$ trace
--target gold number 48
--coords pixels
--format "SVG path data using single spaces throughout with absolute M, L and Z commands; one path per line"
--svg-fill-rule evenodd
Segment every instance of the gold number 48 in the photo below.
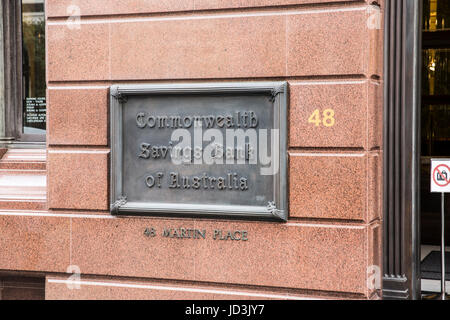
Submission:
M 318 127 L 322 124 L 322 125 L 326 127 L 330 127 L 334 126 L 335 122 L 335 113 L 333 109 L 328 109 L 324 110 L 322 114 L 322 119 L 321 116 L 320 112 L 317 108 L 311 115 L 308 120 L 308 123 L 311 123 Z

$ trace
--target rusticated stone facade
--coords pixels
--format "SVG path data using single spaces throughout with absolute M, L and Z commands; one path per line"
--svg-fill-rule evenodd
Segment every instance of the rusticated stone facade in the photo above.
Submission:
M 0 270 L 38 271 L 46 276 L 45 295 L 47 299 L 120 299 L 124 298 L 167 299 L 338 298 L 367 299 L 380 298 L 369 279 L 381 264 L 382 76 L 382 30 L 373 19 L 382 18 L 383 1 L 291 0 L 46 0 L 47 38 L 48 129 L 47 134 L 47 211 L 0 216 L 1 238 Z M 288 81 L 290 91 L 288 153 L 289 218 L 287 223 L 217 219 L 145 217 L 113 217 L 109 211 L 109 87 L 114 84 L 267 81 Z M 168 227 L 213 230 L 247 230 L 248 241 L 226 241 L 146 237 L 143 233 L 148 226 L 161 229 Z M 319 109 L 319 116 L 327 109 L 332 109 L 335 121 L 331 127 L 314 122 L 313 114 Z M 77 267 L 81 273 L 81 288 L 70 289 L 66 282 Z

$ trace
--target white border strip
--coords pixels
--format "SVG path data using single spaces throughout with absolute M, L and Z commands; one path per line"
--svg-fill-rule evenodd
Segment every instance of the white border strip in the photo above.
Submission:
M 345 80 L 339 81 L 326 79 L 322 80 L 305 80 L 297 79 L 290 81 L 290 86 L 319 85 L 347 85 L 366 84 L 369 80 L 368 79 L 364 80 Z M 91 86 L 79 86 L 63 85 L 65 84 L 58 86 L 49 86 L 48 89 L 51 90 L 106 90 L 111 87 L 106 85 L 104 86 L 93 85 Z M 160 84 L 165 85 L 167 84 L 174 85 L 168 81 Z M 131 85 L 135 84 L 140 85 L 143 83 L 126 83 Z M 377 82 L 373 82 L 375 83 L 380 84 Z
M 111 151 L 107 150 L 86 150 L 78 149 L 74 150 L 56 149 L 51 149 L 47 151 L 49 152 L 47 153 L 56 154 L 107 154 Z
M 48 26 L 72 25 L 95 24 L 124 23 L 126 23 L 160 21 L 172 21 L 193 20 L 197 20 L 231 18 L 264 17 L 262 16 L 284 16 L 308 14 L 314 14 L 338 12 L 367 11 L 367 4 L 361 7 L 343 8 L 336 8 L 296 11 L 282 11 L 262 12 L 238 14 L 224 14 L 216 15 L 212 14 L 208 15 L 186 16 L 176 16 L 154 17 L 148 17 L 142 18 L 142 17 L 118 19 L 119 18 L 109 19 L 110 16 L 106 15 L 104 19 L 91 19 L 87 20 L 83 19 L 76 21 L 69 19 L 71 17 L 62 17 L 68 20 L 55 22 L 49 21 Z M 58 16 L 53 18 L 59 18 Z
M 109 86 L 98 86 L 92 85 L 94 86 L 49 86 L 48 89 L 51 90 L 92 90 L 109 89 Z
M 289 155 L 292 156 L 314 157 L 365 157 L 366 155 L 367 154 L 355 153 L 354 154 L 348 153 L 313 153 L 315 152 L 307 153 L 296 153 L 294 150 L 293 152 L 289 152 Z
M 318 298 L 296 297 L 298 296 L 286 295 L 268 294 L 238 291 L 228 291 L 213 289 L 204 289 L 181 287 L 160 286 L 152 285 L 133 284 L 125 283 L 110 282 L 90 281 L 86 281 L 82 280 L 78 281 L 66 280 L 52 279 L 48 279 L 47 282 L 49 283 L 53 283 L 71 285 L 102 286 L 105 287 L 117 287 L 128 288 L 141 289 L 154 290 L 171 291 L 186 292 L 201 293 L 218 294 L 240 296 L 247 296 L 263 298 L 281 299 L 300 300 L 319 300 Z
M 352 229 L 363 230 L 367 227 L 363 225 L 357 225 L 345 224 L 338 224 L 334 225 L 332 224 L 306 223 L 291 223 L 287 222 L 286 226 L 291 227 L 312 227 L 321 228 L 342 229 Z
M 329 80 L 323 79 L 325 80 L 316 80 L 312 81 L 310 80 L 306 81 L 298 80 L 293 80 L 289 81 L 289 85 L 292 87 L 293 86 L 308 85 L 349 85 L 362 84 L 366 84 L 368 81 L 368 79 L 364 80 L 345 80 L 339 81 L 333 80 Z
M 3 216 L 44 217 L 61 218 L 80 218 L 103 219 L 140 219 L 151 218 L 156 216 L 143 217 L 139 216 L 116 216 L 105 214 L 106 215 L 90 214 L 60 213 L 49 213 L 45 211 L 30 211 L 26 212 L 22 211 L 10 211 L 2 210 L 0 213 L 0 217 Z M 311 227 L 330 228 L 337 229 L 365 229 L 365 226 L 348 224 L 312 223 L 288 222 L 282 226 L 289 227 L 302 227 L 306 228 Z M 156 217 L 162 219 L 160 220 L 176 220 L 181 221 L 182 218 L 178 219 L 171 217 Z M 240 221 L 243 223 L 249 224 L 252 222 Z
M 36 211 L 30 212 L 18 212 L 10 211 L 12 212 L 5 211 L 1 211 L 0 216 L 14 216 L 37 217 L 46 217 L 69 218 L 85 218 L 108 219 L 117 219 L 118 217 L 110 215 L 97 215 L 93 214 L 89 215 L 90 214 L 71 214 L 53 213 L 49 213 Z

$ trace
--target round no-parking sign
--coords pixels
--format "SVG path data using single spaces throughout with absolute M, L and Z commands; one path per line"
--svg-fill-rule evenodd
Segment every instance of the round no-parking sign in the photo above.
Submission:
M 446 193 L 450 193 L 450 159 L 431 159 L 431 192 Z

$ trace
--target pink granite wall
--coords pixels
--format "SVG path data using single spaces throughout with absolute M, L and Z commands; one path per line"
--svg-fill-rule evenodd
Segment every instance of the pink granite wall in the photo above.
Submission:
M 48 212 L 1 217 L 1 223 L 8 224 L 7 234 L 0 237 L 0 246 L 9 248 L 0 258 L 0 269 L 43 271 L 47 273 L 46 297 L 50 299 L 65 298 L 189 298 L 282 298 L 322 297 L 337 298 L 378 298 L 377 292 L 366 284 L 373 265 L 380 266 L 381 249 L 382 83 L 382 30 L 375 28 L 373 1 L 299 0 L 47 0 L 48 162 Z M 260 80 L 287 80 L 290 86 L 289 135 L 289 196 L 290 216 L 287 223 L 236 221 L 181 218 L 114 218 L 108 212 L 109 145 L 108 134 L 108 87 L 120 83 L 167 83 L 221 81 L 256 81 Z M 147 238 L 142 231 L 150 225 L 161 229 L 167 225 L 186 228 L 247 230 L 250 238 L 247 242 L 207 240 Z M 331 127 L 317 126 L 308 122 L 309 116 L 316 110 L 334 109 L 335 125 Z M 70 290 L 65 282 L 71 274 L 65 274 L 70 265 L 81 270 L 81 288 Z

